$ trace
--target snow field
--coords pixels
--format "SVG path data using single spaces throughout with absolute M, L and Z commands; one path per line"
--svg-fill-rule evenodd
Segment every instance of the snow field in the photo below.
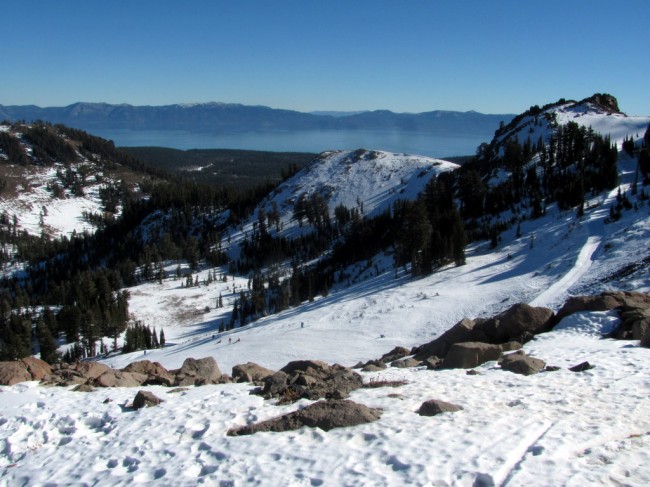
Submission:
M 404 380 L 408 384 L 394 388 L 361 389 L 352 393 L 351 400 L 384 410 L 381 419 L 375 423 L 325 432 L 308 428 L 286 433 L 262 433 L 246 437 L 226 437 L 228 428 L 274 417 L 309 404 L 305 401 L 281 407 L 250 394 L 251 386 L 244 383 L 193 388 L 172 394 L 167 387 L 145 387 L 166 401 L 157 407 L 132 412 L 124 406 L 134 398 L 136 389 L 104 389 L 89 393 L 74 393 L 62 388 L 42 388 L 31 382 L 1 389 L 3 411 L 0 422 L 0 485 L 35 485 L 61 481 L 67 484 L 120 485 L 150 483 L 158 485 L 407 485 L 531 485 L 646 485 L 650 480 L 650 412 L 647 350 L 639 348 L 637 343 L 602 339 L 598 336 L 617 319 L 608 313 L 585 313 L 568 318 L 557 331 L 538 336 L 525 347 L 528 353 L 563 369 L 526 377 L 499 370 L 494 361 L 477 368 L 479 375 L 469 376 L 462 370 L 388 369 L 382 372 L 364 373 L 364 380 Z M 421 403 L 434 397 L 464 406 L 462 411 L 430 418 L 415 414 Z M 565 368 L 587 360 L 596 367 L 583 373 L 572 373 Z

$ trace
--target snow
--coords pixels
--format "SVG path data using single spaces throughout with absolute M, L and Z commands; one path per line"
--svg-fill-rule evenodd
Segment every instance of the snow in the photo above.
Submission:
M 351 400 L 383 409 L 381 420 L 367 425 L 324 431 L 306 428 L 286 433 L 262 433 L 247 437 L 227 437 L 228 428 L 274 417 L 309 404 L 305 399 L 294 405 L 279 406 L 249 393 L 253 386 L 242 384 L 195 387 L 177 394 L 157 385 L 146 388 L 165 400 L 160 406 L 133 412 L 124 406 L 135 397 L 135 389 L 118 388 L 79 393 L 27 383 L 0 389 L 3 407 L 0 423 L 0 485 L 37 485 L 60 482 L 77 485 L 127 485 L 150 482 L 159 485 L 460 485 L 646 485 L 650 479 L 650 420 L 648 351 L 634 342 L 608 340 L 598 337 L 616 318 L 608 313 L 586 313 L 565 319 L 556 331 L 539 336 L 526 346 L 527 352 L 563 369 L 526 377 L 500 370 L 494 361 L 477 368 L 480 375 L 469 376 L 462 370 L 389 369 L 375 373 L 363 373 L 365 380 L 403 380 L 408 384 L 397 388 L 362 389 L 352 393 Z M 462 411 L 429 418 L 415 413 L 421 403 L 434 397 L 464 406 Z M 566 369 L 587 359 L 595 368 L 578 374 Z M 318 335 L 305 335 L 304 341 L 318 341 Z
M 620 322 L 615 311 L 569 315 L 551 332 L 540 335 L 525 345 L 525 352 L 561 369 L 526 377 L 500 370 L 496 362 L 485 363 L 471 377 L 463 370 L 388 369 L 363 375 L 364 381 L 405 380 L 402 387 L 362 389 L 351 393 L 351 400 L 383 409 L 380 421 L 361 426 L 324 431 L 306 428 L 286 433 L 261 433 L 246 437 L 227 437 L 229 428 L 275 417 L 311 403 L 305 400 L 281 406 L 251 394 L 251 384 L 204 385 L 176 393 L 159 386 L 145 387 L 165 401 L 157 407 L 134 411 L 127 407 L 138 390 L 119 388 L 80 393 L 30 382 L 0 389 L 0 485 L 244 485 L 414 485 L 445 486 L 650 485 L 650 351 L 633 342 L 601 338 Z M 491 316 L 520 301 L 557 309 L 568 296 L 616 288 L 650 292 L 650 273 L 638 263 L 650 255 L 650 212 L 646 201 L 636 210 L 624 211 L 619 222 L 604 223 L 618 192 L 614 190 L 586 201 L 584 218 L 550 205 L 544 218 L 522 222 L 520 238 L 513 229 L 503 233 L 499 248 L 492 250 L 482 241 L 467 248 L 467 265 L 447 268 L 419 280 L 393 271 L 391 255 L 377 255 L 370 265 L 360 264 L 347 269 L 351 279 L 332 288 L 329 295 L 228 332 L 218 333 L 219 322 L 229 319 L 233 300 L 248 280 L 240 277 L 187 288 L 171 276 L 176 266 L 170 263 L 166 280 L 131 288 L 130 311 L 135 318 L 166 332 L 166 348 L 106 357 L 103 361 L 116 369 L 145 358 L 175 369 L 188 357 L 214 356 L 225 374 L 236 364 L 252 361 L 275 370 L 296 359 L 317 359 L 349 365 L 377 357 L 399 345 L 409 348 L 430 341 L 463 317 Z M 400 184 L 406 196 L 427 182 L 416 176 L 424 170 L 448 169 L 443 163 L 389 153 L 348 165 L 355 173 L 347 178 L 336 170 L 349 153 L 333 153 L 317 162 L 331 167 L 318 171 L 313 165 L 272 195 L 281 210 L 285 233 L 303 231 L 291 217 L 291 197 L 331 186 L 329 206 L 363 199 L 365 212 L 380 211 L 397 196 L 381 179 Z M 415 413 L 422 402 L 435 398 L 459 404 L 464 410 L 429 418 Z M 621 156 L 621 189 L 626 192 L 633 176 L 633 161 Z M 577 374 L 567 369 L 586 360 L 596 367 Z M 232 240 L 252 228 L 252 219 Z M 220 293 L 226 307 L 214 309 Z M 195 274 L 203 282 L 210 269 Z

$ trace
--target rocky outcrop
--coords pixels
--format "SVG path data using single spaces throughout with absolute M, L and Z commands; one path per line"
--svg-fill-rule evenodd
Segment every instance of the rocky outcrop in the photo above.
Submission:
M 590 296 L 575 296 L 569 298 L 558 312 L 554 320 L 554 324 L 558 323 L 565 317 L 578 312 L 591 311 L 609 311 L 615 309 L 621 309 L 622 312 L 637 309 L 646 309 L 650 307 L 650 295 L 644 293 L 634 292 L 604 292 L 598 295 Z
M 133 401 L 133 409 L 137 410 L 146 407 L 153 407 L 159 404 L 164 401 L 156 396 L 152 393 L 148 391 L 140 390 L 136 395 Z
M 0 385 L 13 385 L 22 382 L 36 380 L 41 380 L 52 372 L 51 366 L 45 362 L 35 357 L 27 357 L 20 360 L 12 361 L 0 362 Z
M 416 348 L 414 357 L 419 360 L 425 360 L 432 357 L 444 358 L 453 344 L 463 342 L 469 342 L 473 341 L 486 342 L 486 335 L 480 330 L 480 326 L 485 320 L 478 319 L 474 320 L 468 318 L 464 318 L 433 341 Z
M 350 369 L 337 364 L 331 365 L 324 362 L 312 360 L 303 360 L 291 362 L 263 382 L 264 386 L 260 394 L 267 398 L 279 398 L 283 401 L 289 402 L 303 398 L 315 400 L 320 398 L 343 399 L 352 391 L 362 387 L 363 383 L 362 376 Z
M 446 369 L 457 368 L 462 368 L 467 369 L 476 367 L 489 361 L 495 361 L 499 359 L 503 352 L 514 350 L 522 346 L 515 342 L 511 342 L 501 345 L 497 345 L 480 342 L 464 342 L 454 344 L 449 351 L 442 363 L 441 367 Z
M 328 400 L 317 402 L 297 411 L 269 420 L 260 423 L 234 428 L 228 431 L 228 436 L 235 436 L 248 435 L 259 432 L 281 432 L 299 429 L 304 426 L 321 429 L 327 431 L 336 428 L 360 425 L 374 421 L 380 418 L 381 414 L 380 410 L 347 400 Z
M 551 309 L 540 307 L 533 307 L 524 303 L 517 303 L 507 310 L 486 321 L 480 325 L 480 328 L 485 334 L 489 343 L 503 343 L 511 341 L 516 341 L 520 343 L 525 343 L 531 339 L 534 335 L 551 330 L 551 319 L 554 314 Z
M 464 409 L 463 407 L 455 404 L 446 402 L 441 400 L 433 399 L 424 402 L 420 407 L 417 412 L 420 416 L 434 416 L 442 413 L 449 412 L 456 412 Z
M 219 384 L 222 375 L 216 361 L 212 356 L 200 359 L 186 358 L 182 366 L 176 373 L 175 386 L 201 385 L 210 384 Z
M 547 308 L 533 307 L 522 303 L 514 305 L 507 310 L 489 319 L 471 319 L 465 318 L 434 340 L 415 349 L 414 357 L 418 360 L 424 361 L 432 357 L 445 358 L 454 344 L 466 342 L 478 342 L 497 345 L 515 341 L 519 343 L 524 343 L 528 341 L 535 335 L 550 330 L 553 323 L 553 311 Z
M 499 361 L 499 364 L 503 370 L 509 371 L 517 374 L 526 375 L 526 376 L 535 374 L 545 369 L 546 364 L 543 360 L 528 356 L 524 351 L 518 351 L 514 353 L 506 355 Z
M 232 369 L 232 377 L 235 382 L 246 382 L 260 384 L 269 377 L 273 375 L 275 372 L 252 362 L 248 362 L 244 364 L 235 365 Z
M 141 374 L 147 376 L 146 380 L 144 381 L 143 385 L 158 385 L 171 386 L 174 384 L 175 380 L 174 376 L 164 367 L 160 363 L 147 360 L 140 360 L 142 361 L 137 361 L 130 364 L 122 370 L 126 372 Z
M 0 385 L 14 385 L 18 383 L 33 380 L 25 365 L 22 361 L 9 361 L 5 362 L 0 362 Z
M 94 380 L 89 380 L 89 383 L 96 387 L 138 387 L 144 384 L 147 379 L 147 375 L 134 372 L 127 372 L 120 370 L 109 369 Z

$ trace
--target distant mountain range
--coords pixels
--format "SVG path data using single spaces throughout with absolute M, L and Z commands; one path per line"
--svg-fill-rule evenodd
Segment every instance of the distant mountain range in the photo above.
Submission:
M 436 111 L 417 113 L 396 113 L 386 110 L 359 112 L 323 112 L 309 113 L 258 106 L 218 103 L 180 104 L 160 106 L 134 106 L 126 104 L 114 105 L 103 103 L 76 103 L 65 107 L 11 106 L 0 105 L 0 120 L 23 120 L 28 122 L 38 120 L 62 124 L 92 132 L 97 129 L 164 130 L 179 130 L 208 133 L 229 133 L 259 131 L 312 130 L 386 130 L 431 133 L 441 135 L 447 134 L 480 135 L 490 139 L 501 122 L 507 123 L 513 118 L 514 114 L 484 114 L 476 112 Z

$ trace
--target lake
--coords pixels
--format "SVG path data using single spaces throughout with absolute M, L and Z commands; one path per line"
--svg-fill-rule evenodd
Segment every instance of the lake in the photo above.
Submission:
M 276 131 L 223 134 L 196 133 L 183 131 L 129 130 L 108 130 L 96 129 L 91 131 L 95 135 L 114 141 L 116 146 L 156 146 L 180 149 L 241 149 L 286 152 L 309 152 L 318 153 L 329 150 L 351 150 L 361 148 L 439 157 L 474 155 L 479 144 L 491 141 L 492 136 L 471 134 L 448 135 L 444 136 L 418 132 L 391 131 L 346 130 L 296 131 Z

